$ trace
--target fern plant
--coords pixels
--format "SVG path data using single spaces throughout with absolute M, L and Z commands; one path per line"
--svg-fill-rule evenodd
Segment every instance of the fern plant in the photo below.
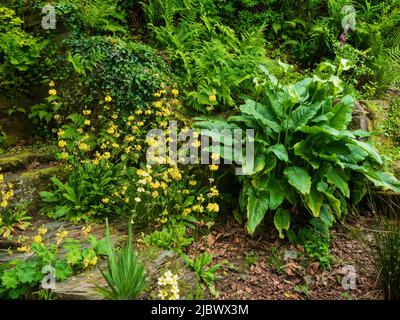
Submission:
M 370 144 L 358 139 L 369 135 L 361 130 L 351 131 L 347 129 L 352 117 L 354 98 L 348 95 L 341 98 L 340 103 L 332 103 L 342 89 L 340 81 L 336 76 L 332 76 L 329 81 L 316 78 L 307 78 L 293 85 L 283 86 L 270 74 L 268 85 L 258 88 L 260 99 L 248 99 L 240 107 L 241 114 L 230 117 L 227 121 L 222 119 L 199 118 L 194 127 L 202 129 L 255 129 L 254 146 L 254 166 L 245 154 L 240 155 L 243 171 L 241 178 L 243 186 L 240 196 L 240 206 L 247 216 L 247 231 L 252 234 L 268 212 L 274 213 L 274 223 L 279 232 L 280 237 L 284 238 L 284 231 L 289 229 L 292 220 L 302 207 L 314 217 L 320 219 L 330 226 L 336 219 L 340 219 L 347 210 L 347 198 L 355 206 L 366 193 L 366 180 L 370 181 L 376 186 L 400 192 L 400 182 L 391 174 L 382 170 L 383 162 L 382 158 Z M 232 159 L 232 155 L 219 151 L 214 148 L 213 152 L 219 153 L 222 158 Z
M 126 24 L 124 11 L 120 10 L 116 1 L 110 0 L 64 0 L 57 6 L 70 6 L 72 9 L 73 16 L 77 16 L 85 29 L 92 32 L 119 33 L 125 33 L 127 30 L 124 25 Z M 75 28 L 76 21 L 75 19 L 72 24 Z
M 266 53 L 264 47 L 264 41 L 261 29 L 245 33 L 240 37 L 230 28 L 221 23 L 214 5 L 212 1 L 196 1 L 192 0 L 182 1 L 167 1 L 163 2 L 155 0 L 143 5 L 150 27 L 154 31 L 156 39 L 163 48 L 167 49 L 174 62 L 176 69 L 182 76 L 188 91 L 188 103 L 198 111 L 206 112 L 206 108 L 211 109 L 218 105 L 222 108 L 234 106 L 239 93 L 245 91 L 250 79 L 257 73 L 257 64 L 266 62 Z

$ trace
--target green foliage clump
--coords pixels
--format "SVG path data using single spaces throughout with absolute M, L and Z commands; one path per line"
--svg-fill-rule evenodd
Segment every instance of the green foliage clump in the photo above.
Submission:
M 15 86 L 20 85 L 23 80 L 21 76 L 28 73 L 30 67 L 37 63 L 39 57 L 44 46 L 44 41 L 40 42 L 35 38 L 23 30 L 23 20 L 16 16 L 15 12 L 11 9 L 4 7 L 0 7 L 0 89 L 10 88 L 10 85 Z
M 32 224 L 28 221 L 33 218 L 27 215 L 27 203 L 21 202 L 11 206 L 10 206 L 0 211 L 0 237 L 7 238 L 17 229 L 22 230 L 26 229 Z
M 93 107 L 98 103 L 99 99 L 107 94 L 112 96 L 115 107 L 127 112 L 145 107 L 146 102 L 151 102 L 154 93 L 170 82 L 170 72 L 168 66 L 153 48 L 139 43 L 130 41 L 126 42 L 117 38 L 109 38 L 98 36 L 73 38 L 64 42 L 68 53 L 66 57 L 66 68 L 61 68 L 60 72 L 56 77 L 55 81 L 65 82 L 62 99 L 67 110 L 83 109 L 84 106 Z
M 32 257 L 25 261 L 17 259 L 0 265 L 0 298 L 15 299 L 28 296 L 38 288 L 46 274 L 50 273 L 54 275 L 56 281 L 62 281 L 67 279 L 71 276 L 78 270 L 86 268 L 91 265 L 95 265 L 98 259 L 97 254 L 105 254 L 102 241 L 98 241 L 94 236 L 89 236 L 89 246 L 84 247 L 81 242 L 72 238 L 63 239 L 67 233 L 61 234 L 66 231 L 59 231 L 57 236 L 59 239 L 58 243 L 47 244 L 43 242 L 40 234 L 34 238 L 35 240 L 29 249 L 25 246 L 21 247 L 25 250 L 29 250 L 33 253 Z M 50 272 L 54 267 L 54 273 Z
M 385 222 L 383 230 L 377 234 L 375 238 L 377 247 L 376 267 L 382 287 L 385 299 L 392 300 L 398 300 L 400 297 L 400 257 L 399 253 L 400 251 L 400 227 L 397 221 L 388 222 Z
M 400 146 L 400 99 L 398 98 L 394 98 L 391 103 L 390 109 L 388 113 L 388 116 L 384 123 L 383 128 L 385 132 L 391 139 L 395 144 L 395 146 Z
M 129 228 L 129 235 L 127 243 L 120 252 L 115 249 L 111 241 L 110 232 L 107 220 L 106 223 L 107 227 L 106 232 L 106 244 L 108 268 L 107 272 L 100 270 L 108 285 L 108 288 L 104 288 L 98 287 L 98 289 L 106 298 L 114 300 L 135 300 L 145 288 L 146 284 L 146 274 L 143 262 L 139 260 L 137 252 L 134 251 L 132 243 L 132 227 L 130 223 Z
M 310 221 L 308 226 L 301 228 L 296 235 L 292 230 L 288 233 L 288 237 L 291 242 L 297 243 L 303 246 L 308 256 L 312 259 L 317 261 L 322 269 L 325 269 L 330 267 L 333 258 L 329 251 L 330 244 L 329 225 L 320 219 L 312 218 Z
M 306 209 L 314 217 L 320 219 L 329 226 L 347 212 L 347 199 L 352 201 L 353 205 L 357 204 L 366 193 L 366 180 L 370 181 L 376 186 L 400 192 L 400 182 L 391 174 L 382 170 L 383 166 L 383 159 L 370 144 L 359 139 L 369 134 L 360 130 L 352 131 L 348 130 L 354 106 L 354 98 L 348 95 L 340 98 L 339 102 L 333 103 L 342 91 L 341 82 L 337 76 L 331 76 L 329 80 L 322 80 L 316 77 L 305 79 L 292 85 L 283 86 L 265 70 L 269 78 L 266 85 L 258 87 L 259 99 L 248 99 L 240 107 L 241 114 L 225 119 L 198 118 L 199 122 L 195 123 L 196 128 L 214 130 L 254 129 L 254 165 L 244 154 L 234 155 L 242 165 L 242 173 L 241 180 L 243 184 L 239 202 L 242 209 L 247 216 L 247 231 L 252 234 L 268 212 L 274 213 L 274 223 L 282 239 L 285 231 L 289 230 L 291 222 L 295 217 L 291 212 L 297 212 L 299 207 Z M 222 153 L 221 157 L 232 159 L 232 155 Z M 232 145 L 226 145 L 227 150 L 232 150 Z M 247 142 L 243 138 L 242 146 Z
M 159 231 L 155 231 L 143 237 L 143 240 L 145 244 L 165 249 L 175 249 L 181 251 L 187 246 L 193 242 L 193 238 L 188 238 L 186 234 L 186 229 L 185 225 L 177 223 L 172 223 L 165 226 Z
M 85 32 L 90 34 L 115 33 L 125 34 L 127 32 L 126 23 L 126 16 L 124 11 L 119 6 L 119 4 L 112 0 L 61 0 L 56 6 L 57 13 L 66 20 L 69 28 L 73 31 L 77 33 Z
M 188 90 L 187 102 L 198 111 L 203 112 L 212 111 L 216 105 L 220 109 L 234 106 L 240 94 L 251 88 L 251 82 L 258 69 L 256 65 L 267 63 L 264 41 L 261 29 L 251 31 L 238 35 L 232 29 L 221 23 L 214 5 L 212 1 L 172 1 L 162 2 L 158 0 L 153 0 L 143 6 L 150 26 L 154 30 L 156 39 L 161 46 L 169 52 L 176 70 L 182 77 L 185 86 Z

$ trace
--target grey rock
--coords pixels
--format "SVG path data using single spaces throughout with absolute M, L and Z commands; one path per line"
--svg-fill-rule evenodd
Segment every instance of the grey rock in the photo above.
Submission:
M 283 259 L 284 259 L 285 263 L 286 262 L 290 260 L 294 260 L 297 259 L 299 253 L 297 251 L 293 250 L 285 250 Z

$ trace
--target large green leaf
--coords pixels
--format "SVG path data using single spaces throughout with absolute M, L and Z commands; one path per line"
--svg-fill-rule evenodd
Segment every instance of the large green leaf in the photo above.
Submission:
M 294 145 L 294 151 L 295 155 L 299 156 L 308 162 L 314 169 L 318 169 L 320 167 L 320 163 L 318 159 L 314 157 L 312 153 L 310 151 L 310 145 L 306 140 L 302 140 Z
M 351 122 L 353 109 L 354 109 L 354 104 L 355 100 L 353 96 L 347 95 L 332 109 L 332 115 L 329 120 L 329 123 L 331 127 L 339 130 L 343 130 L 347 128 L 348 124 Z
M 375 184 L 375 186 L 381 187 L 392 190 L 396 192 L 400 193 L 400 182 L 396 177 L 391 174 L 387 172 L 383 172 L 367 170 L 369 171 L 366 173 L 366 177 Z
M 272 211 L 273 210 L 277 209 L 283 202 L 285 198 L 285 193 L 282 189 L 279 181 L 274 178 L 276 177 L 271 176 L 268 183 L 269 187 L 269 194 L 270 196 L 269 207 Z
M 295 130 L 305 125 L 313 118 L 324 103 L 324 101 L 319 101 L 310 105 L 303 105 L 297 108 L 290 114 L 289 123 L 289 128 Z
M 372 159 L 373 159 L 380 164 L 383 164 L 383 161 L 381 157 L 375 148 L 374 148 L 369 144 L 368 143 L 356 140 L 353 140 L 354 143 L 359 147 L 368 153 Z
M 309 193 L 310 192 L 311 184 L 311 178 L 306 170 L 300 167 L 295 166 L 293 167 L 288 168 L 284 171 L 284 175 L 286 176 L 289 183 L 304 195 Z
M 267 149 L 267 152 L 271 152 L 275 154 L 275 155 L 279 160 L 287 162 L 288 160 L 288 155 L 286 150 L 283 144 L 277 144 L 272 146 Z
M 274 218 L 274 224 L 277 229 L 279 233 L 279 237 L 282 238 L 284 238 L 283 230 L 289 230 L 290 224 L 290 215 L 289 211 L 281 208 L 279 208 L 276 212 Z
M 256 194 L 253 189 L 249 189 L 247 201 L 247 229 L 249 234 L 253 234 L 256 228 L 260 223 L 264 217 L 269 205 L 269 198 L 259 198 Z
M 266 111 L 267 110 L 264 105 L 258 104 L 252 100 L 246 100 L 246 103 L 240 106 L 240 109 L 243 114 L 252 116 L 259 123 L 263 129 L 267 133 L 271 130 L 275 132 L 280 132 L 280 124 L 274 119 L 272 114 Z
M 333 195 L 334 189 L 329 187 L 329 186 L 326 182 L 322 181 L 321 181 L 317 183 L 317 190 L 325 195 L 330 205 L 333 209 L 338 217 L 342 216 L 341 215 L 341 204 L 339 200 Z
M 360 175 L 359 176 L 352 179 L 351 199 L 353 207 L 354 207 L 360 202 L 367 192 L 367 187 L 366 178 Z
M 350 196 L 350 192 L 348 184 L 346 180 L 340 175 L 338 170 L 332 167 L 326 172 L 325 176 L 327 179 L 328 183 L 329 183 L 334 186 L 341 190 L 341 191 L 348 199 Z
M 304 196 L 304 200 L 307 206 L 311 211 L 314 217 L 318 217 L 320 215 L 320 211 L 323 204 L 323 195 L 313 188 L 312 188 L 309 194 L 308 194 Z

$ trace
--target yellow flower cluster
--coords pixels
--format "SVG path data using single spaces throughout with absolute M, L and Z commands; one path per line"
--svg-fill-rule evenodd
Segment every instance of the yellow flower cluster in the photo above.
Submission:
M 4 175 L 2 174 L 0 174 L 0 210 L 1 208 L 5 209 L 9 205 L 9 201 L 14 197 L 14 187 L 12 183 L 8 183 L 7 185 L 4 181 Z
M 68 231 L 61 229 L 56 233 L 56 242 L 57 246 L 61 244 L 65 237 L 66 238 L 68 235 Z
M 178 279 L 179 279 L 178 275 L 174 274 L 169 270 L 167 270 L 162 276 L 158 278 L 158 282 L 159 290 L 158 297 L 162 300 L 179 300 L 179 292 Z
M 98 257 L 96 256 L 95 256 L 91 258 L 88 256 L 86 256 L 83 261 L 83 264 L 86 269 L 89 265 L 93 265 L 92 266 L 96 265 L 98 261 Z

